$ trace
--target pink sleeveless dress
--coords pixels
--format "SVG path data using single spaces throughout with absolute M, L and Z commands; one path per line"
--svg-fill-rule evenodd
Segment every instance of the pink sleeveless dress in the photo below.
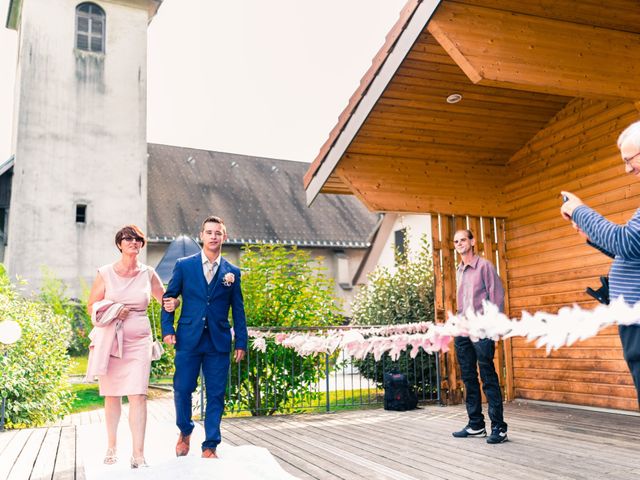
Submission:
M 154 270 L 150 267 L 140 264 L 140 272 L 134 277 L 124 277 L 117 274 L 111 264 L 98 268 L 98 270 L 105 283 L 105 299 L 123 304 L 130 309 L 130 313 L 122 323 L 123 333 L 123 349 L 122 358 L 110 356 L 106 375 L 99 376 L 100 396 L 117 396 L 143 394 L 147 394 L 151 364 L 152 337 L 150 324 L 146 311 L 151 298 L 151 277 Z

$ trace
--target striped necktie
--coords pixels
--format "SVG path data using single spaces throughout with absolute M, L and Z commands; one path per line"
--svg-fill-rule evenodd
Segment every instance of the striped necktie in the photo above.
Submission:
M 208 284 L 210 284 L 215 274 L 216 269 L 217 265 L 217 262 L 207 262 L 206 267 L 207 265 L 206 275 L 206 279 Z

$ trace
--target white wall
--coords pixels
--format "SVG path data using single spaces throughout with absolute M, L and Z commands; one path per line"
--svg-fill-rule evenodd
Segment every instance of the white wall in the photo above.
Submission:
M 377 265 L 386 267 L 392 270 L 395 268 L 395 259 L 394 255 L 395 243 L 394 239 L 395 237 L 394 232 L 403 228 L 408 228 L 409 242 L 410 249 L 414 252 L 418 251 L 420 247 L 420 238 L 425 234 L 430 242 L 431 236 L 431 222 L 430 215 L 414 215 L 408 214 L 406 215 L 399 215 L 389 235 L 386 240 L 378 261 Z
M 148 14 L 144 1 L 95 1 L 106 11 L 106 54 L 100 55 L 75 50 L 75 7 L 81 1 L 63 0 L 23 0 L 19 32 L 13 146 L 16 155 L 12 191 L 8 245 L 5 261 L 11 274 L 27 278 L 33 287 L 38 286 L 41 266 L 47 266 L 77 292 L 80 278 L 91 282 L 98 266 L 111 262 L 119 255 L 112 241 L 116 231 L 125 224 L 134 223 L 145 229 L 147 192 L 146 157 L 146 55 Z M 87 203 L 87 224 L 76 224 L 75 203 Z

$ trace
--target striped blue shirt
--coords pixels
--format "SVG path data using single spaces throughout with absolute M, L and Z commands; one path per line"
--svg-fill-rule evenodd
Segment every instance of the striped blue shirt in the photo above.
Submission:
M 589 207 L 582 205 L 573 210 L 572 219 L 596 247 L 604 251 L 609 252 L 615 256 L 609 274 L 610 299 L 613 300 L 622 294 L 627 304 L 632 305 L 640 300 L 640 209 L 638 209 L 626 225 L 618 225 L 609 221 Z

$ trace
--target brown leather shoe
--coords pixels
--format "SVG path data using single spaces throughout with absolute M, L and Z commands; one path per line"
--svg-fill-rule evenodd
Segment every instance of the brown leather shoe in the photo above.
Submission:
M 176 447 L 176 457 L 186 456 L 189 452 L 190 446 L 190 435 L 186 436 L 180 433 Z
M 212 448 L 204 448 L 202 452 L 202 458 L 218 458 L 217 453 L 216 455 L 216 450 Z

